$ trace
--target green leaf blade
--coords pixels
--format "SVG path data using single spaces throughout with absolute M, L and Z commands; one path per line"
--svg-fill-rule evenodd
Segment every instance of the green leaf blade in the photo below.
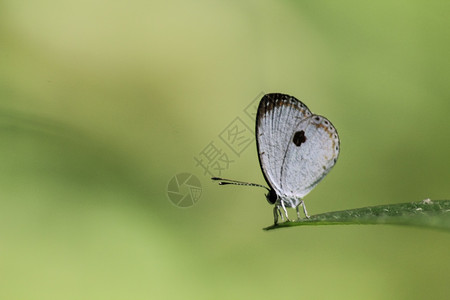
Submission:
M 330 212 L 312 216 L 308 219 L 303 219 L 294 222 L 290 221 L 274 225 L 264 228 L 264 230 L 271 230 L 280 228 L 309 225 L 339 225 L 352 224 L 356 225 L 371 224 L 382 224 L 399 225 L 418 226 L 450 231 L 450 200 L 437 200 L 433 201 L 427 200 L 418 202 L 405 203 L 367 207 L 341 211 Z

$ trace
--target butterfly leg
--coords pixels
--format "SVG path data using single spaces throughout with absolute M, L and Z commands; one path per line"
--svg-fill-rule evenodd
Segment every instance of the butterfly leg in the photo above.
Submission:
M 300 204 L 303 208 L 304 213 L 307 219 L 308 218 L 309 220 L 310 216 L 308 214 L 308 212 L 307 212 L 305 203 L 304 203 L 302 199 L 300 202 Z M 298 212 L 298 206 L 297 208 L 297 214 Z
M 281 205 L 285 214 L 286 218 L 286 221 L 290 221 L 287 210 L 286 209 L 285 205 L 283 201 L 281 201 Z M 281 215 L 281 212 L 280 213 Z
M 300 205 L 297 205 L 296 208 L 297 216 L 297 220 L 300 221 L 301 219 L 300 215 L 299 208 Z
M 282 207 L 278 206 L 278 211 L 279 215 L 281 218 L 282 222 L 286 221 L 285 220 L 281 210 L 281 208 Z
M 284 217 L 281 211 L 281 206 L 279 205 L 275 205 L 276 209 L 276 210 L 278 214 L 281 218 L 281 221 L 284 222 Z
M 281 221 L 285 221 L 284 220 L 283 216 L 280 211 L 280 207 L 279 206 L 275 204 L 275 206 L 273 208 L 273 222 L 276 226 L 278 223 L 278 214 L 280 215 L 281 219 Z
M 278 207 L 275 205 L 273 208 L 273 224 L 276 225 L 278 224 Z

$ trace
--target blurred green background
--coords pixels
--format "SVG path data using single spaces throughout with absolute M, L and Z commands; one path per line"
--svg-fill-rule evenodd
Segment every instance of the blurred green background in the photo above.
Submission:
M 395 226 L 327 226 L 296 228 L 266 232 L 260 230 L 272 223 L 272 207 L 267 204 L 263 189 L 220 186 L 210 181 L 193 159 L 212 141 L 234 160 L 221 176 L 264 184 L 254 141 L 239 157 L 228 149 L 218 136 L 237 117 L 254 126 L 244 109 L 262 92 L 290 93 L 305 102 L 312 111 L 329 117 L 341 135 L 341 155 L 335 168 L 305 199 L 310 214 L 372 205 L 449 198 L 450 138 L 449 104 L 450 1 L 123 1 L 4 1 L 0 3 L 0 299 L 234 299 L 238 298 L 381 299 L 445 299 L 450 294 L 450 235 L 446 232 Z M 202 183 L 202 196 L 194 207 L 180 209 L 167 198 L 167 184 L 174 175 L 185 172 L 195 174 Z

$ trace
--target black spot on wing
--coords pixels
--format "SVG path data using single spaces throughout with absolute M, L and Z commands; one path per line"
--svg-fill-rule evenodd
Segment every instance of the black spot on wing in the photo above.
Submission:
M 306 139 L 305 133 L 302 129 L 301 131 L 297 131 L 294 135 L 293 139 L 293 143 L 298 147 L 303 143 L 307 140 Z

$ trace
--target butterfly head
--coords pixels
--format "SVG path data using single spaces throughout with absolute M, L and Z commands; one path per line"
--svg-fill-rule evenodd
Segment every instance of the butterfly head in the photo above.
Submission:
M 276 203 L 278 197 L 276 193 L 272 188 L 271 190 L 270 188 L 269 193 L 266 194 L 266 198 L 270 205 L 271 204 L 275 204 L 275 201 Z

